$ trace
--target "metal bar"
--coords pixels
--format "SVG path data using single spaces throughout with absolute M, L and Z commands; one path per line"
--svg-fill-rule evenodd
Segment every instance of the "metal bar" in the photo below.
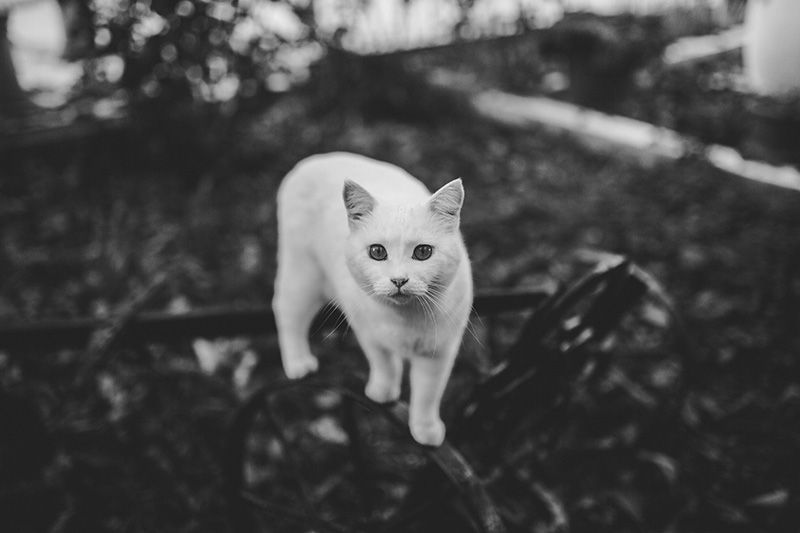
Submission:
M 203 337 L 208 338 L 245 335 L 261 335 L 275 333 L 275 323 L 272 311 L 268 306 L 247 309 L 207 308 L 180 314 L 161 312 L 143 312 L 133 319 L 118 340 L 121 344 L 133 342 L 171 342 L 189 338 Z M 87 346 L 92 333 L 108 322 L 102 319 L 79 318 L 77 319 L 49 320 L 0 324 L 0 350 L 42 351 L 63 348 L 78 348 Z M 533 308 L 540 304 L 550 293 L 545 290 L 508 291 L 492 291 L 481 291 L 474 300 L 474 309 L 479 314 L 488 315 Z M 323 320 L 319 317 L 318 325 L 332 324 L 341 316 L 335 313 Z
M 368 515 L 375 506 L 375 495 L 370 486 L 371 477 L 365 456 L 365 451 L 355 410 L 356 404 L 346 395 L 343 402 L 342 425 L 348 435 L 348 445 L 355 470 L 355 479 L 356 489 L 360 498 L 358 512 L 363 515 Z

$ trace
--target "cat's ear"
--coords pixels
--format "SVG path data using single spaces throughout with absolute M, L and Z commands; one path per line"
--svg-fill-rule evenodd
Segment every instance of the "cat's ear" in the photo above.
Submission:
M 343 193 L 343 198 L 351 228 L 366 216 L 370 214 L 375 205 L 375 199 L 362 187 L 356 183 L 350 180 L 346 180 L 344 184 Z
M 442 187 L 434 193 L 428 202 L 429 207 L 433 213 L 449 226 L 457 228 L 459 223 L 460 213 L 464 198 L 464 190 L 461 178 L 457 178 Z

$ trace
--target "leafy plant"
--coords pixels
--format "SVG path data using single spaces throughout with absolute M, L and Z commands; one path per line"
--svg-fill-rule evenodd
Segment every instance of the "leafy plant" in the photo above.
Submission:
M 96 38 L 101 53 L 116 53 L 124 60 L 124 68 L 120 82 L 139 101 L 151 101 L 216 104 L 248 99 L 291 86 L 298 74 L 292 63 L 300 55 L 312 56 L 319 51 L 313 42 L 314 32 L 312 28 L 313 3 L 295 0 L 259 3 L 194 0 L 94 0 L 93 7 L 95 12 Z

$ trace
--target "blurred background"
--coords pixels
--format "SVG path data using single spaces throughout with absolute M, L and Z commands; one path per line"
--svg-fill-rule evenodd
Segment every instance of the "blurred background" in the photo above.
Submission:
M 627 313 L 574 375 L 555 367 L 547 371 L 565 384 L 548 401 L 503 446 L 477 430 L 452 441 L 483 480 L 506 531 L 796 531 L 800 524 L 800 472 L 790 466 L 800 446 L 800 271 L 800 1 L 784 0 L 0 0 L 0 530 L 6 531 L 387 531 L 391 516 L 416 516 L 394 531 L 481 530 L 474 522 L 444 521 L 401 504 L 421 483 L 374 472 L 412 471 L 433 459 L 372 418 L 362 420 L 362 441 L 393 464 L 370 462 L 370 477 L 359 468 L 341 394 L 323 390 L 284 402 L 279 409 L 289 438 L 275 440 L 275 425 L 253 429 L 255 457 L 239 458 L 251 484 L 284 510 L 261 522 L 237 523 L 245 511 L 230 503 L 225 471 L 229 418 L 255 390 L 282 375 L 268 310 L 275 267 L 275 193 L 280 180 L 303 156 L 339 149 L 398 163 L 433 189 L 462 176 L 467 193 L 462 223 L 479 293 L 556 295 L 588 273 L 626 258 L 637 266 L 650 295 L 624 306 Z M 450 388 L 446 421 L 457 420 L 458 402 L 502 365 L 532 310 L 507 314 L 501 299 L 496 315 L 475 316 Z M 343 329 L 331 324 L 315 332 L 326 381 L 365 371 L 357 346 Z M 380 500 L 354 507 L 351 492 L 380 494 Z M 292 511 L 301 499 L 319 515 L 316 522 Z M 155 324 L 148 333 L 131 325 L 140 314 Z M 433 503 L 454 499 L 452 490 L 440 493 Z

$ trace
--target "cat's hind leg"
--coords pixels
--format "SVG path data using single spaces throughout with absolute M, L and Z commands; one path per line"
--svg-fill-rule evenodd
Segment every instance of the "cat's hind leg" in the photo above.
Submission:
M 282 362 L 285 374 L 291 379 L 298 379 L 318 369 L 318 359 L 312 355 L 309 343 L 309 329 L 315 316 L 326 300 L 322 292 L 323 277 L 318 267 L 310 258 L 288 253 L 280 253 L 272 304 L 277 327 Z

